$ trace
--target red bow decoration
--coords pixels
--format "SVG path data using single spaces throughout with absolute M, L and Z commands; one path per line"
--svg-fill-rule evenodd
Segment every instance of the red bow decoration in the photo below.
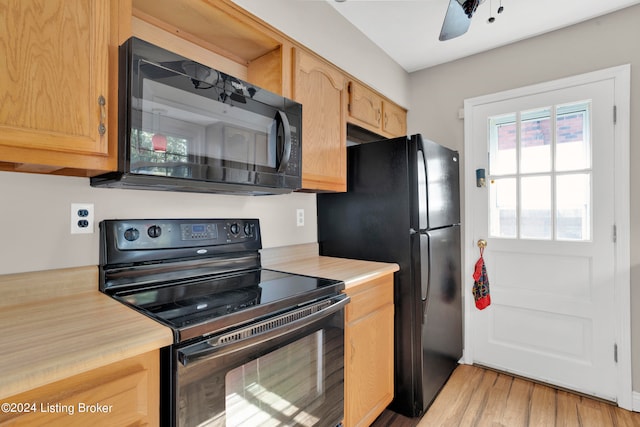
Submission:
M 473 276 L 474 280 L 474 284 L 472 290 L 473 295 L 475 300 L 475 304 L 478 309 L 481 310 L 489 306 L 491 302 L 488 277 L 483 257 L 484 248 L 480 248 L 480 257 L 476 262 Z

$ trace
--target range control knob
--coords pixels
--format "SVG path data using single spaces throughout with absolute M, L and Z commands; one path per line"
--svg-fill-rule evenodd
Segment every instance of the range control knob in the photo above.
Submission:
M 238 224 L 236 223 L 232 223 L 234 224 L 231 224 L 229 229 L 230 231 L 233 235 L 237 235 L 239 233 L 240 229 Z
M 156 225 L 153 225 L 149 227 L 147 231 L 148 236 L 152 238 L 156 238 L 160 236 L 162 234 L 162 230 L 160 226 Z
M 128 241 L 134 241 L 138 239 L 140 234 L 138 229 L 134 228 L 130 228 L 124 231 L 124 238 Z
M 244 234 L 247 236 L 251 236 L 252 234 L 252 225 L 249 223 L 245 223 L 244 228 Z

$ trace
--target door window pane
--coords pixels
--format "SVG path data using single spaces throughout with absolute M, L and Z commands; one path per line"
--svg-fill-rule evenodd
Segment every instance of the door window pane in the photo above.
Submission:
M 590 168 L 591 161 L 590 150 L 591 152 L 590 134 L 588 125 L 590 106 L 588 103 L 580 103 L 558 107 L 556 119 L 556 136 L 557 140 L 556 159 L 556 170 L 561 171 L 581 170 Z
M 521 133 L 520 142 L 521 147 L 520 154 L 520 173 L 547 172 L 551 170 L 551 149 L 552 143 L 551 120 L 551 112 L 550 108 L 536 110 L 522 113 Z
M 548 106 L 491 117 L 489 135 L 489 206 L 490 236 L 496 237 L 528 239 L 586 241 L 591 239 L 592 230 L 591 177 L 591 149 L 590 122 L 591 100 Z
M 573 174 L 557 176 L 556 181 L 556 205 L 557 239 L 562 240 L 590 240 L 590 231 L 591 193 L 590 188 L 591 184 L 590 174 Z
M 549 239 L 552 237 L 551 208 L 551 182 L 549 176 L 536 176 L 534 177 L 525 177 L 521 178 L 521 216 L 520 220 L 521 230 L 520 237 L 531 239 Z
M 512 114 L 504 116 L 496 117 L 490 119 L 490 175 L 499 175 L 512 174 L 517 172 L 517 135 L 516 114 Z
M 517 201 L 516 178 L 506 178 L 504 179 L 496 179 L 491 181 L 490 190 L 490 232 L 491 236 L 512 238 L 517 237 L 517 224 L 516 215 Z

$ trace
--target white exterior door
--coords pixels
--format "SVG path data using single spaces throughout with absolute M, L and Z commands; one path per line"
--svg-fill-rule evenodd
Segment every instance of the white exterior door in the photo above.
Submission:
M 474 242 L 481 238 L 488 242 L 484 255 L 490 286 L 492 304 L 482 311 L 476 310 L 470 290 L 473 280 L 469 271 L 467 299 L 466 360 L 618 402 L 620 388 L 618 359 L 620 314 L 616 292 L 617 263 L 616 256 L 616 130 L 614 122 L 615 78 L 602 78 L 591 81 L 579 81 L 559 87 L 509 92 L 485 102 L 479 99 L 466 103 L 467 176 L 472 175 L 466 188 L 467 266 L 472 266 L 480 254 Z M 475 186 L 475 169 L 485 169 L 486 187 Z

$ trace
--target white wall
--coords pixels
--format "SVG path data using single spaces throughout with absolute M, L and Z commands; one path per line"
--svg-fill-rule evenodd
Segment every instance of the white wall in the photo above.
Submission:
M 81 178 L 4 172 L 0 172 L 0 274 L 33 271 L 99 264 L 99 241 L 97 223 L 103 219 L 142 218 L 224 218 L 231 217 L 260 219 L 264 248 L 314 242 L 317 240 L 316 197 L 312 194 L 295 193 L 286 195 L 264 196 L 239 196 L 100 188 L 90 187 L 88 178 Z M 94 234 L 70 234 L 70 205 L 74 202 L 95 204 L 96 225 Z M 296 211 L 299 207 L 305 210 L 305 226 L 296 227 Z
M 410 78 L 411 93 L 409 117 L 410 133 L 420 132 L 432 139 L 458 150 L 462 150 L 464 138 L 463 121 L 458 118 L 458 111 L 463 105 L 465 99 L 623 64 L 631 64 L 631 216 L 631 230 L 618 230 L 631 235 L 632 348 L 633 378 L 634 390 L 640 390 L 640 197 L 638 191 L 640 187 L 640 170 L 634 166 L 640 163 L 640 122 L 637 118 L 640 111 L 640 31 L 640 4 L 617 12 L 564 29 L 443 65 L 413 73 Z

